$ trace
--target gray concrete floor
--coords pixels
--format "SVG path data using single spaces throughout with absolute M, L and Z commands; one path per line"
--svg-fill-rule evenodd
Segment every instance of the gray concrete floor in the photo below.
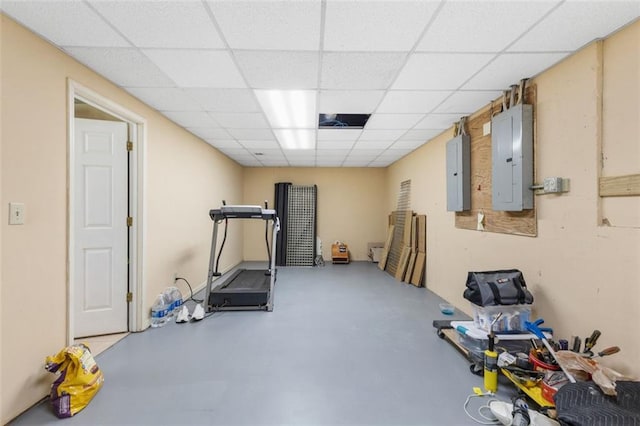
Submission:
M 369 262 L 356 262 L 346 265 L 328 265 L 317 268 L 279 268 L 274 312 L 220 312 L 198 323 L 174 324 L 129 335 L 95 358 L 105 376 L 104 386 L 87 407 L 73 418 L 63 421 L 68 425 L 128 424 L 221 425 L 457 425 L 476 424 L 463 412 L 463 404 L 474 386 L 482 386 L 482 378 L 470 374 L 467 360 L 445 341 L 437 337 L 431 322 L 436 319 L 467 318 L 457 310 L 453 317 L 441 314 L 438 305 L 443 300 L 428 290 L 400 283 Z M 43 401 L 16 419 L 14 425 L 60 424 L 50 408 L 48 401 Z M 471 403 L 470 411 L 477 414 L 477 407 L 486 401 Z M 462 291 L 465 283 L 451 283 Z

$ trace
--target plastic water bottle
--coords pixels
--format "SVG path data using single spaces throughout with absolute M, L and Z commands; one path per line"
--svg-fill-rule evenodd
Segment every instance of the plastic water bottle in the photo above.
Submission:
M 178 312 L 182 304 L 182 295 L 177 287 L 170 287 L 165 290 L 163 294 L 165 299 L 165 301 L 168 306 L 168 319 L 174 317 Z
M 171 292 L 173 303 L 173 309 L 174 317 L 179 312 L 182 306 L 183 302 L 183 297 L 180 291 L 177 287 L 171 287 Z
M 161 327 L 167 322 L 168 318 L 168 306 L 165 299 L 164 294 L 159 294 L 151 308 L 151 327 Z
M 169 322 L 173 316 L 174 301 L 173 298 L 170 287 L 164 290 L 163 295 L 165 302 L 167 306 L 167 312 L 165 322 Z

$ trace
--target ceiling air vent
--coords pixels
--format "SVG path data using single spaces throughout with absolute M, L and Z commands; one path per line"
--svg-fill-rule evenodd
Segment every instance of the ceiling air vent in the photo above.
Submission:
M 322 129 L 334 128 L 338 129 L 343 128 L 364 128 L 371 114 L 319 114 L 318 127 Z

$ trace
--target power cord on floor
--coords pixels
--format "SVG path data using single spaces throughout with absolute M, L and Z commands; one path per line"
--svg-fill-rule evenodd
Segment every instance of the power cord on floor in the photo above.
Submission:
M 471 399 L 471 398 L 492 397 L 495 395 L 492 393 L 476 393 L 468 396 L 463 406 L 464 410 L 468 417 L 477 423 L 485 425 L 491 425 L 500 424 L 499 420 L 494 417 L 496 416 L 488 417 L 482 413 L 483 409 L 489 409 L 490 411 L 489 404 L 493 401 L 498 401 L 494 398 L 489 399 L 488 404 L 483 405 L 478 408 L 478 415 L 484 420 L 480 420 L 472 415 L 468 410 L 468 405 Z
M 180 277 L 176 277 L 175 280 L 175 282 L 182 280 L 186 283 L 189 288 L 190 292 L 190 297 L 183 301 L 186 302 L 190 300 L 196 303 L 203 303 L 204 300 L 196 299 L 192 296 L 194 296 L 193 290 L 190 284 L 186 278 Z

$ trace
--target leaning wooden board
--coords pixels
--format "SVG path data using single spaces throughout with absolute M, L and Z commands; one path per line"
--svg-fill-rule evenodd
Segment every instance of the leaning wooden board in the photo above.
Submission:
M 413 273 L 416 261 L 417 252 L 414 250 L 412 250 L 409 259 L 405 276 L 403 281 L 406 283 L 410 283 Z
M 394 229 L 395 229 L 394 225 L 389 225 L 388 230 L 387 237 L 382 254 L 380 260 L 378 264 L 379 269 L 385 270 L 385 268 L 388 256 L 389 250 L 391 246 L 394 234 Z
M 422 280 L 424 272 L 426 259 L 426 253 L 418 252 L 416 256 L 415 264 L 413 273 L 410 283 L 418 287 L 422 286 Z

